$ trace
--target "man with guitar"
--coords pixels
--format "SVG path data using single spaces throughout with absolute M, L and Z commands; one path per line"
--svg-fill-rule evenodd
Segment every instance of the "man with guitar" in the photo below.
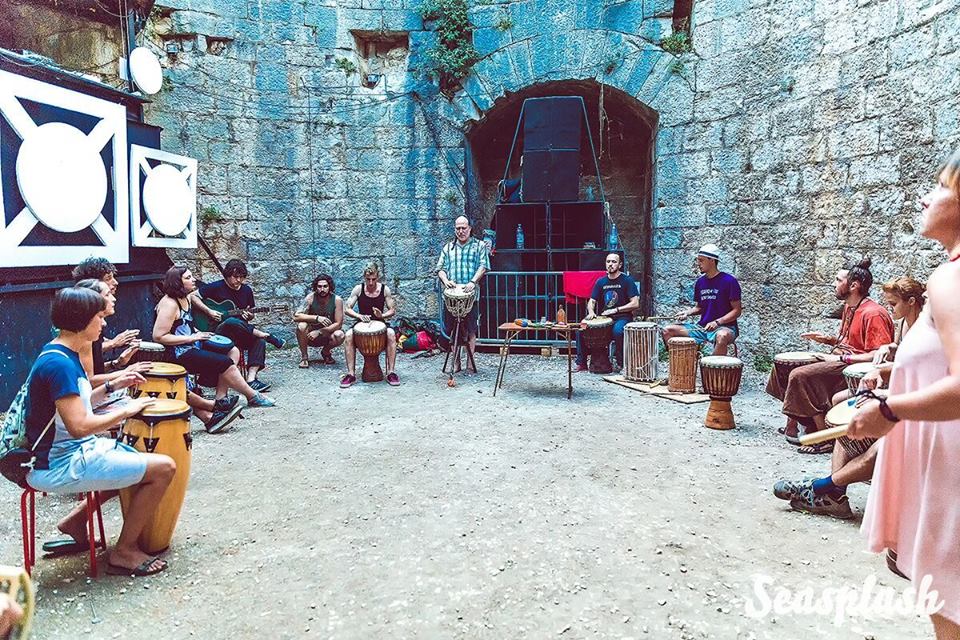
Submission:
M 196 328 L 201 331 L 211 331 L 231 339 L 238 348 L 248 352 L 246 381 L 256 392 L 266 392 L 271 385 L 257 379 L 258 372 L 265 367 L 266 344 L 269 343 L 278 349 L 284 347 L 284 341 L 256 328 L 250 324 L 256 310 L 253 292 L 245 282 L 249 273 L 244 263 L 236 258 L 228 261 L 222 272 L 223 279 L 203 285 L 198 289 L 199 301 L 194 297 L 195 307 L 218 324 L 214 326 L 206 325 L 205 319 L 199 316 L 195 319 Z

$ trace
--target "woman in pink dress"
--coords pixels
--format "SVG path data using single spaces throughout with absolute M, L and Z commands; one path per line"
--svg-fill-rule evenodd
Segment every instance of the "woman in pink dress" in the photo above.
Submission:
M 944 245 L 950 260 L 936 269 L 928 282 L 928 304 L 899 348 L 891 377 L 889 401 L 867 403 L 851 421 L 849 434 L 851 438 L 882 437 L 863 525 L 871 551 L 896 550 L 898 569 L 911 578 L 917 588 L 926 576 L 930 576 L 930 590 L 936 590 L 944 608 L 931 617 L 938 640 L 960 639 L 960 453 L 960 149 L 949 158 L 934 189 L 920 201 L 924 212 L 921 234 Z

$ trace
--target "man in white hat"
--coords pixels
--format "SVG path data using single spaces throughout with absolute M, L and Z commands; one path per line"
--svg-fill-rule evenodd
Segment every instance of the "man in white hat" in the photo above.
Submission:
M 734 341 L 738 334 L 737 318 L 742 314 L 741 289 L 739 282 L 735 277 L 718 269 L 720 254 L 718 247 L 712 243 L 701 246 L 696 259 L 699 270 L 702 274 L 695 284 L 695 306 L 679 313 L 676 319 L 684 323 L 667 326 L 663 331 L 664 344 L 672 337 L 692 337 L 700 344 L 708 341 L 714 344 L 714 355 L 726 355 L 728 348 Z M 699 323 L 683 322 L 692 316 L 700 316 Z

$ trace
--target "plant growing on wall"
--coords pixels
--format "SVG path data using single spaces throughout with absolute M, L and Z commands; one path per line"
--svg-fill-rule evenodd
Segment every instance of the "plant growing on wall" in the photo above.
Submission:
M 205 225 L 209 223 L 221 222 L 225 220 L 225 216 L 220 212 L 218 208 L 212 205 L 207 205 L 202 207 L 199 213 L 198 218 L 199 222 Z
M 341 70 L 347 75 L 350 76 L 358 71 L 357 65 L 347 58 L 341 57 L 336 59 L 335 64 L 336 67 Z
M 497 30 L 502 32 L 510 30 L 514 25 L 512 17 L 508 15 L 503 15 L 495 25 L 495 27 Z
M 676 56 L 679 56 L 692 51 L 692 42 L 689 31 L 689 21 L 683 21 L 679 26 L 675 28 L 672 34 L 661 39 L 659 44 L 663 50 Z
M 472 42 L 473 27 L 467 15 L 467 0 L 425 0 L 420 8 L 420 13 L 424 20 L 435 21 L 435 27 L 438 37 L 437 43 L 426 55 L 428 62 L 427 73 L 439 79 L 441 92 L 449 97 L 455 93 L 480 57 Z

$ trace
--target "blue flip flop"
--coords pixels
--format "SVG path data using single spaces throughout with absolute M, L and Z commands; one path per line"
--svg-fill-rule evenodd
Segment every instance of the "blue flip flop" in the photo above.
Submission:
M 79 542 L 71 538 L 69 539 L 64 539 L 48 541 L 42 544 L 42 550 L 46 555 L 47 558 L 54 558 L 84 552 L 89 550 L 89 544 L 87 541 Z

